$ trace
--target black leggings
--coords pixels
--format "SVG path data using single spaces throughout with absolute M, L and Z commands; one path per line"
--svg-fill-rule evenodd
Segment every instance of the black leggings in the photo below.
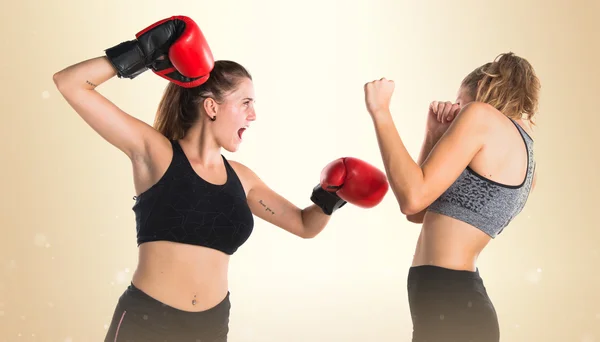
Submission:
M 488 295 L 478 271 L 458 271 L 440 267 L 425 265 L 410 268 L 408 278 L 408 292 L 410 309 L 413 325 L 412 342 L 498 342 L 500 333 L 498 320 L 495 309 Z
M 190 312 L 179 310 L 159 302 L 131 284 L 120 297 L 113 315 L 112 321 L 104 341 L 109 342 L 195 342 L 227 342 L 230 306 L 229 292 L 222 302 L 210 309 L 199 312 Z

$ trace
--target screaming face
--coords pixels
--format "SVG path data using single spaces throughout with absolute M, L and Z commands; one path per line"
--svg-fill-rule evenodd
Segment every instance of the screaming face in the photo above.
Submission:
M 214 113 L 208 115 L 216 117 L 215 121 L 210 124 L 213 126 L 213 132 L 220 146 L 230 152 L 236 152 L 241 143 L 244 132 L 249 128 L 249 124 L 256 119 L 256 114 L 254 108 L 254 89 L 252 81 L 247 78 L 241 80 L 236 89 L 225 96 L 224 101 L 214 107 Z

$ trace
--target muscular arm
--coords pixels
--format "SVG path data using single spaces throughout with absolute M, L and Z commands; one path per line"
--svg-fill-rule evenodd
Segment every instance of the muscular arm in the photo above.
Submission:
M 148 140 L 157 138 L 160 134 L 146 123 L 126 113 L 98 92 L 95 88 L 116 76 L 116 72 L 106 57 L 96 57 L 70 66 L 54 74 L 53 79 L 58 90 L 69 104 L 89 126 L 108 142 L 126 154 L 133 160 L 145 158 Z
M 230 163 L 243 180 L 248 191 L 247 200 L 250 208 L 254 215 L 299 237 L 308 239 L 316 236 L 323 230 L 330 220 L 330 216 L 325 214 L 319 207 L 313 204 L 303 208 L 298 207 L 280 195 L 269 187 L 252 171 L 248 167 L 236 162 L 230 161 Z
M 490 125 L 487 114 L 490 106 L 480 103 L 471 103 L 463 108 L 461 112 L 453 121 L 449 128 L 435 146 L 422 165 L 417 164 L 411 157 L 403 143 L 394 125 L 391 115 L 388 111 L 377 113 L 373 116 L 374 125 L 381 154 L 391 187 L 398 201 L 402 213 L 406 215 L 414 215 L 425 209 L 452 184 L 483 146 Z

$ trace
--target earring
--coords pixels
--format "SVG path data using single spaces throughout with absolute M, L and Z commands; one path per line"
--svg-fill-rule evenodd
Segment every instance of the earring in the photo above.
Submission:
M 216 120 L 216 116 L 214 116 L 210 118 L 211 121 L 215 121 Z

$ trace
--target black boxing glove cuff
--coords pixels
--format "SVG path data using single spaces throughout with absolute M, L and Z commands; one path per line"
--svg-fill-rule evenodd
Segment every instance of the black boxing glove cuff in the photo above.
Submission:
M 116 70 L 118 78 L 126 78 L 133 79 L 148 69 L 146 65 L 145 56 L 139 45 L 138 40 L 130 40 L 119 44 L 105 50 L 105 53 L 109 61 Z
M 347 202 L 342 199 L 336 194 L 334 192 L 330 192 L 323 189 L 320 184 L 313 188 L 312 194 L 310 200 L 316 205 L 321 208 L 324 213 L 328 215 L 332 215 L 335 211 L 344 206 Z

